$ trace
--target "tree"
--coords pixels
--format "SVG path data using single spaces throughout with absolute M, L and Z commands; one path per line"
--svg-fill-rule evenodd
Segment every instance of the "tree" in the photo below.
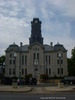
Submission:
M 0 57 L 0 66 L 3 66 L 3 63 L 5 63 L 5 55 L 4 55 Z
M 67 60 L 68 62 L 68 68 L 69 76 L 75 76 L 75 46 L 73 50 L 72 48 L 72 57 Z
M 4 55 L 0 57 L 0 69 L 1 67 L 0 72 L 0 78 L 4 77 L 5 70 L 4 66 L 5 66 L 4 62 L 5 64 L 5 56 Z
M 75 65 L 75 46 L 73 50 L 72 48 L 72 57 L 71 58 L 74 65 Z

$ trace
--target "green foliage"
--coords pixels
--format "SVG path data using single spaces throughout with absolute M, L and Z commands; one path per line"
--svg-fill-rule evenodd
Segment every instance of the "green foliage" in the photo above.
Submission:
M 72 48 L 72 57 L 68 59 L 67 60 L 68 64 L 68 68 L 69 76 L 75 76 L 75 46 L 73 50 Z
M 74 66 L 75 64 L 75 46 L 73 50 L 72 48 L 72 56 L 71 59 Z
M 1 64 L 2 66 L 5 61 L 5 56 L 4 55 L 0 57 L 0 66 Z
M 48 78 L 48 74 L 41 74 L 40 77 L 40 79 L 47 80 Z
M 31 78 L 32 76 L 32 74 L 28 74 L 24 77 L 27 78 Z

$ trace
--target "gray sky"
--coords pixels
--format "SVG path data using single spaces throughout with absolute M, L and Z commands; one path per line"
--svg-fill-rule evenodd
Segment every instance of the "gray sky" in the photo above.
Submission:
M 11 44 L 15 42 L 15 43 L 19 45 L 21 41 L 23 44 L 27 44 L 29 43 L 29 39 L 31 32 L 31 21 L 32 21 L 34 17 L 38 17 L 42 22 L 42 35 L 44 38 L 44 44 L 50 44 L 50 42 L 53 42 L 54 46 L 58 41 L 61 45 L 62 43 L 64 46 L 68 51 L 68 57 L 71 57 L 71 50 L 74 48 L 75 44 L 75 0 L 0 0 L 0 56 L 4 54 L 5 54 L 5 52 L 4 50 Z

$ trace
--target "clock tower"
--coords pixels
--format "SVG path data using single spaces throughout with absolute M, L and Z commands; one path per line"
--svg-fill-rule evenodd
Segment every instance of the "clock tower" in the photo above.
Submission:
M 41 20 L 40 22 L 39 18 L 34 18 L 32 22 L 31 23 L 31 37 L 29 39 L 30 45 L 34 43 L 35 42 L 37 42 L 43 45 L 43 38 L 41 34 Z

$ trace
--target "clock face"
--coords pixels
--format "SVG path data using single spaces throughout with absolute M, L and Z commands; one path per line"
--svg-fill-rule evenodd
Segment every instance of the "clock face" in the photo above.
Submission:
M 35 20 L 35 23 L 38 23 L 38 20 Z

